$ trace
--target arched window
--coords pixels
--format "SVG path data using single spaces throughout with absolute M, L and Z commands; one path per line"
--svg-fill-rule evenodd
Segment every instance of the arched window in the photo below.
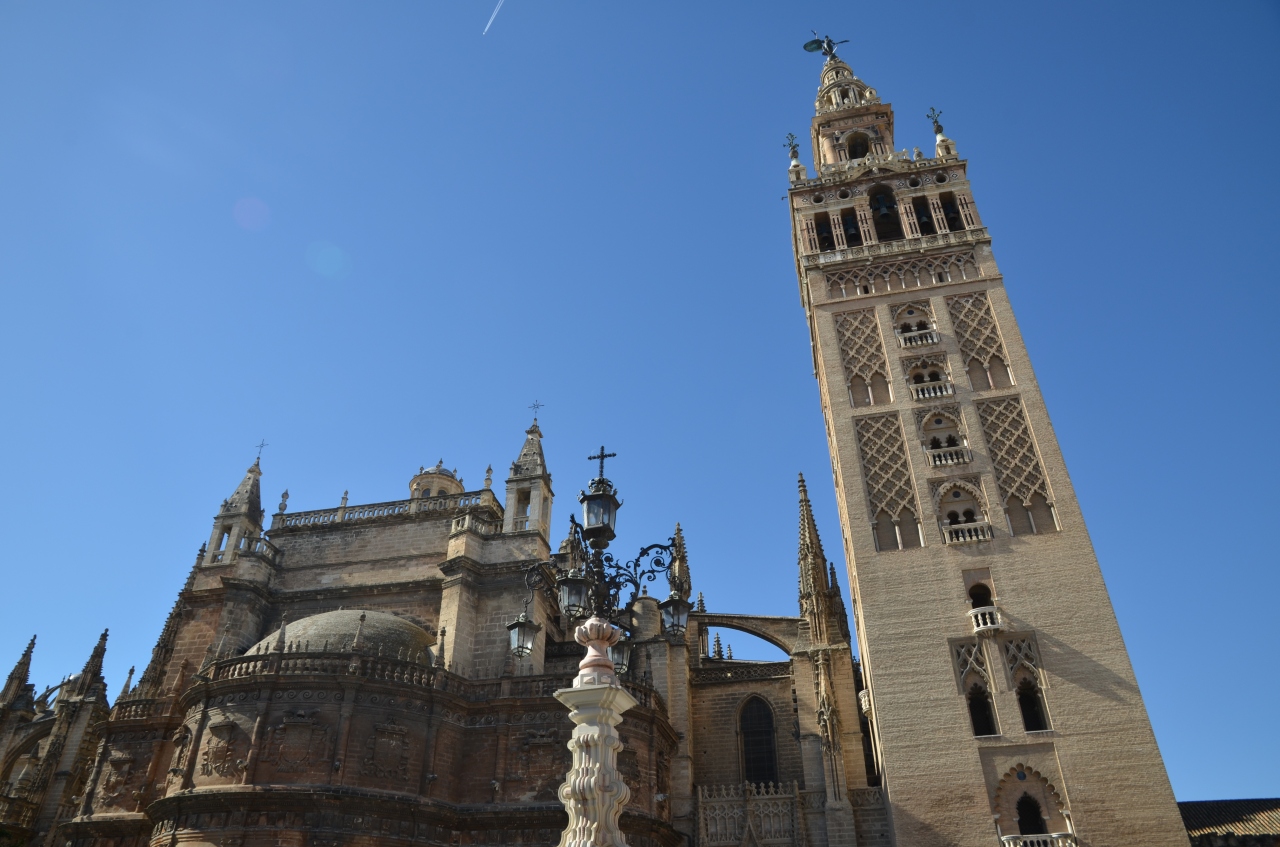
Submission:
M 744 781 L 756 784 L 778 782 L 773 713 L 767 702 L 758 697 L 752 697 L 744 704 L 740 717 L 740 728 Z
M 1015 805 L 1018 816 L 1017 821 L 1020 835 L 1035 835 L 1048 834 L 1045 820 L 1039 802 L 1025 792 Z
M 869 193 L 869 200 L 872 218 L 878 241 L 883 242 L 887 241 L 900 240 L 904 237 L 898 210 L 898 206 L 891 189 L 883 185 L 879 185 L 872 188 Z
M 1028 676 L 1019 681 L 1016 689 L 1018 703 L 1021 711 L 1025 729 L 1029 732 L 1042 731 L 1049 729 L 1048 723 L 1039 687 L 1033 679 Z
M 985 685 L 980 682 L 975 682 L 969 690 L 967 695 L 968 705 L 974 736 L 992 736 L 998 734 L 994 712 L 989 693 Z
M 973 609 L 985 608 L 993 606 L 992 593 L 990 588 L 985 583 L 976 583 L 970 589 L 968 593 L 971 600 Z
M 868 155 L 870 148 L 870 139 L 865 133 L 851 133 L 847 138 L 847 148 L 849 160 L 861 159 Z

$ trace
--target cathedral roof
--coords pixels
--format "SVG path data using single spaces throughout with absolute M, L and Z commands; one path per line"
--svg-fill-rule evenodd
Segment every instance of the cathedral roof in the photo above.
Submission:
M 428 663 L 433 660 L 430 647 L 434 639 L 427 631 L 407 620 L 386 612 L 353 610 L 337 610 L 283 623 L 284 643 L 279 647 L 314 652 L 323 650 L 338 651 L 355 650 Z M 274 650 L 281 639 L 281 630 L 276 630 L 250 649 L 249 653 L 265 653 Z

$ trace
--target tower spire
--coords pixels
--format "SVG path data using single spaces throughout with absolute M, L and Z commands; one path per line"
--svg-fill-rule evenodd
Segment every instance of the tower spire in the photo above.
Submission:
M 682 599 L 688 600 L 691 594 L 691 577 L 689 569 L 687 550 L 681 526 L 677 521 L 673 539 L 671 561 L 671 568 L 667 575 L 671 593 L 677 595 Z
M 29 676 L 32 656 L 37 636 L 33 636 L 9 675 L 2 692 L 0 692 L 0 706 L 11 705 L 24 690 L 29 682 Z
M 74 692 L 77 696 L 85 696 L 96 685 L 105 685 L 102 675 L 103 663 L 109 631 L 104 629 L 81 673 Z
M 811 637 L 816 643 L 826 643 L 830 616 L 830 587 L 827 564 L 816 525 L 804 477 L 801 473 L 798 480 L 799 498 L 799 543 L 798 556 L 799 578 L 799 600 L 801 615 L 809 622 Z

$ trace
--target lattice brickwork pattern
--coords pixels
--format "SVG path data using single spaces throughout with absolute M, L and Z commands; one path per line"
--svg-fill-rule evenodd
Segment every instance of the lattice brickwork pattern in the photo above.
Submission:
M 986 665 L 986 661 L 980 644 L 975 641 L 957 643 L 953 647 L 953 654 L 956 664 L 962 691 L 967 677 L 970 673 L 975 673 L 985 682 L 989 685 L 990 681 Z
M 871 513 L 873 518 L 882 510 L 895 518 L 905 505 L 916 517 L 920 514 L 913 490 L 906 445 L 897 413 L 859 418 L 856 425 L 860 453 Z
M 970 250 L 930 257 L 877 263 L 869 266 L 825 272 L 829 295 L 846 297 L 864 293 L 864 287 L 871 291 L 882 290 L 905 289 L 978 278 L 980 274 L 974 253 Z
M 1020 668 L 1025 667 L 1034 675 L 1038 670 L 1038 658 L 1034 642 L 1031 638 L 1020 638 L 1008 641 L 1004 645 L 1005 656 L 1010 676 L 1014 676 Z
M 858 376 L 870 383 L 872 376 L 878 374 L 887 379 L 888 371 L 879 329 L 873 309 L 841 313 L 835 316 L 843 364 L 847 382 Z
M 966 364 L 975 358 L 985 366 L 989 366 L 993 358 L 998 357 L 1005 363 L 1009 364 L 986 291 L 951 297 L 946 299 L 958 342 Z
M 986 442 L 989 448 L 1003 502 L 1013 495 L 1024 505 L 1029 505 L 1034 494 L 1040 493 L 1047 501 L 1051 500 L 1044 472 L 1036 452 L 1031 432 L 1019 396 L 976 404 Z

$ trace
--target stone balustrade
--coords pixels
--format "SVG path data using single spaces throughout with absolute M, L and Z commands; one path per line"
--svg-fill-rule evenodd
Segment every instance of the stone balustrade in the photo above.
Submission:
M 484 505 L 501 509 L 492 491 L 487 489 L 481 491 L 378 503 L 356 506 L 341 506 L 337 508 L 290 513 L 278 513 L 273 516 L 272 529 L 322 527 L 338 523 L 347 523 L 399 517 L 428 512 L 447 511 Z
M 1032 835 L 1018 835 L 1002 836 L 1001 841 L 1003 847 L 1076 847 L 1077 841 L 1074 835 L 1069 833 L 1053 833 L 1055 834 Z
M 940 341 L 940 337 L 934 328 L 910 332 L 894 331 L 901 348 L 916 348 L 938 344 Z
M 989 523 L 984 520 L 971 523 L 957 524 L 940 524 L 945 544 L 954 545 L 990 541 L 994 536 L 993 531 Z
M 988 606 L 970 610 L 968 614 L 975 634 L 985 634 L 999 631 L 1002 627 L 1002 621 L 999 608 L 994 606 Z
M 697 786 L 699 844 L 703 847 L 733 847 L 752 841 L 764 847 L 792 847 L 806 842 L 801 810 L 802 806 L 798 784 L 793 782 L 786 784 L 750 784 Z M 753 837 L 746 838 L 749 826 Z
M 909 387 L 912 397 L 916 400 L 935 399 L 950 396 L 955 393 L 954 386 L 950 381 L 937 381 L 921 383 L 909 383 Z
M 443 669 L 403 658 L 393 658 L 334 650 L 311 651 L 302 650 L 248 655 L 215 662 L 208 674 L 213 683 L 268 676 L 312 676 L 351 677 L 453 693 L 468 701 L 481 702 L 504 698 L 551 697 L 556 690 L 572 687 L 574 675 L 542 675 L 491 681 L 471 681 Z M 641 706 L 666 711 L 665 703 L 657 691 L 644 683 L 623 679 L 621 684 Z
M 969 449 L 962 447 L 945 447 L 936 449 L 930 448 L 925 448 L 929 464 L 934 467 L 944 467 L 972 463 L 972 453 Z
M 866 259 L 882 256 L 917 253 L 929 248 L 985 241 L 988 237 L 986 227 L 977 227 L 972 229 L 961 230 L 933 235 L 882 242 L 801 256 L 801 261 L 805 269 L 858 259 Z
M 134 700 L 120 699 L 116 703 L 112 710 L 111 720 L 132 720 L 147 719 L 165 714 L 167 710 L 167 701 L 152 699 L 138 699 Z

